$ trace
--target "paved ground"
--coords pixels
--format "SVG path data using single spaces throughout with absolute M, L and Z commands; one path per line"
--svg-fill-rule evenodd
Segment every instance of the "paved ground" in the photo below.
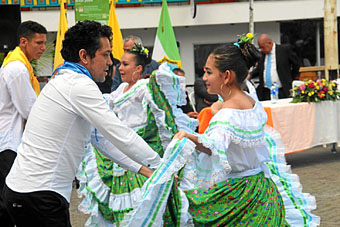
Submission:
M 340 148 L 337 148 L 338 152 L 334 154 L 330 152 L 330 147 L 325 148 L 323 147 L 318 147 L 301 152 L 286 155 L 287 163 L 291 165 L 293 173 L 298 174 L 303 187 L 303 192 L 310 193 L 316 197 L 317 205 L 317 209 L 313 213 L 321 217 L 321 227 L 336 227 L 340 226 Z M 88 216 L 81 213 L 76 209 L 81 200 L 77 196 L 75 189 L 74 189 L 72 194 L 70 207 L 71 221 L 73 227 L 82 227 L 87 220 Z

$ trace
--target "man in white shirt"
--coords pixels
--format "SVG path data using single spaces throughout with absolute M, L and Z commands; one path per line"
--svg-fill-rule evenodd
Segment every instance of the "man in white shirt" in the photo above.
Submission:
M 122 124 L 106 103 L 100 91 L 95 82 L 100 82 L 104 81 L 108 68 L 112 63 L 110 56 L 111 49 L 110 44 L 112 33 L 111 28 L 94 21 L 85 21 L 77 23 L 66 32 L 61 53 L 66 63 L 58 68 L 56 76 L 44 88 L 33 107 L 27 122 L 22 141 L 18 149 L 18 155 L 6 180 L 6 185 L 4 189 L 4 197 L 8 211 L 17 226 L 71 226 L 68 208 L 72 189 L 72 182 L 83 155 L 85 146 L 91 141 L 94 145 L 101 134 L 117 148 L 129 157 L 117 157 L 118 161 L 132 160 L 140 164 L 136 171 L 146 176 L 150 176 L 153 172 L 144 166 L 155 169 L 160 164 L 160 157 L 133 130 Z M 115 161 L 117 154 L 108 148 L 104 154 Z M 92 127 L 96 129 L 91 139 Z
M 292 81 L 299 75 L 299 71 L 300 65 L 299 60 L 297 56 L 293 51 L 290 46 L 280 45 L 275 44 L 272 40 L 268 34 L 261 34 L 258 39 L 258 45 L 261 50 L 262 54 L 257 66 L 251 73 L 251 78 L 259 77 L 259 85 L 257 88 L 257 93 L 260 100 L 270 100 L 270 88 L 275 82 L 279 89 L 279 98 L 288 98 L 290 95 L 290 90 L 292 86 Z
M 29 61 L 33 59 L 39 59 L 45 50 L 46 37 L 47 31 L 45 27 L 33 21 L 28 21 L 21 23 L 18 29 L 19 45 L 7 55 L 0 70 L 0 220 L 1 226 L 14 226 L 8 214 L 2 199 L 2 190 L 4 186 L 6 177 L 14 161 L 19 143 L 20 143 L 25 123 L 32 107 L 40 91 L 39 84 L 33 74 L 33 69 Z

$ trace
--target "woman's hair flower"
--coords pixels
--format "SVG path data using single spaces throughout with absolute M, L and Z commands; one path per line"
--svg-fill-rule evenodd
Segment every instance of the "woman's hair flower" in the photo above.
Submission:
M 148 57 L 149 50 L 146 48 L 140 43 L 135 43 L 135 44 L 131 50 L 131 51 L 139 53 L 140 55 L 144 55 L 144 56 Z
M 247 33 L 246 35 L 242 34 L 244 35 L 239 35 L 239 39 L 233 44 L 235 45 L 239 47 L 239 46 L 244 44 L 247 43 L 251 43 L 255 37 L 256 36 L 251 33 Z
M 253 39 L 254 37 L 255 36 L 251 33 L 247 33 L 246 37 L 250 39 Z

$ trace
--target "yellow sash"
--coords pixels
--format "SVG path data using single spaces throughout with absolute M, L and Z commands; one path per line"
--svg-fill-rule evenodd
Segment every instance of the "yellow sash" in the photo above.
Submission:
M 27 70 L 28 68 L 30 78 L 30 82 L 37 96 L 40 94 L 40 87 L 39 83 L 37 79 L 34 75 L 32 66 L 31 65 L 26 56 L 20 48 L 21 47 L 17 47 L 12 51 L 10 51 L 6 57 L 3 62 L 3 66 L 1 67 L 4 67 L 9 63 L 13 61 L 19 61 L 26 65 Z

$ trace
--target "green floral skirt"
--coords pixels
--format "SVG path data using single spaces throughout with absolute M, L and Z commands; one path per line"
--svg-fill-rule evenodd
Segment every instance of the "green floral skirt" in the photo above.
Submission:
M 190 204 L 189 211 L 193 218 L 195 226 L 260 226 L 289 226 L 285 219 L 285 210 L 282 198 L 275 184 L 270 178 L 265 178 L 263 171 L 259 174 L 242 178 L 237 178 L 229 179 L 223 182 L 218 183 L 206 190 L 196 189 L 185 192 Z

